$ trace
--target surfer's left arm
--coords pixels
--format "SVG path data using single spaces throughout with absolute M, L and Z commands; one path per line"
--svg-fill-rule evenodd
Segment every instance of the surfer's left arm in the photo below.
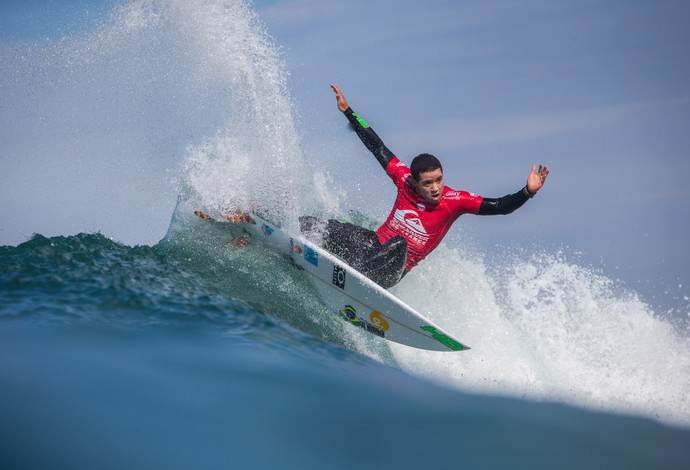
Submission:
M 540 164 L 538 168 L 534 165 L 525 185 L 522 189 L 515 193 L 499 198 L 484 198 L 479 208 L 478 215 L 506 215 L 511 213 L 522 206 L 530 199 L 542 188 L 549 173 L 548 167 Z
M 385 145 L 381 139 L 365 120 L 355 113 L 353 111 L 342 93 L 336 85 L 330 84 L 336 95 L 338 109 L 345 114 L 346 117 L 353 127 L 356 133 L 365 146 L 374 156 L 385 170 L 390 162 L 395 156 Z

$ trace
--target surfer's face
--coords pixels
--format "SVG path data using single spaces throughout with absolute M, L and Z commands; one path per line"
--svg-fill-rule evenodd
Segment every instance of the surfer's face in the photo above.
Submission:
M 419 180 L 415 182 L 416 192 L 427 202 L 433 204 L 438 204 L 440 201 L 444 186 L 444 182 L 442 170 L 439 168 L 434 170 L 420 173 L 419 176 Z

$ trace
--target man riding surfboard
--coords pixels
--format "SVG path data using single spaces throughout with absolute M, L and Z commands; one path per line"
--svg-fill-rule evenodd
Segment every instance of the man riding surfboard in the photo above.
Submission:
M 369 124 L 352 110 L 344 96 L 336 85 L 330 84 L 336 95 L 337 106 L 352 125 L 359 138 L 381 165 L 397 188 L 396 200 L 385 222 L 375 231 L 337 220 L 322 221 L 313 217 L 300 218 L 302 231 L 306 233 L 318 232 L 324 242 L 324 247 L 385 288 L 392 287 L 408 272 L 437 247 L 454 222 L 463 214 L 488 215 L 510 214 L 523 205 L 541 189 L 549 173 L 545 165 L 533 166 L 525 186 L 515 193 L 498 198 L 487 198 L 465 191 L 457 191 L 445 185 L 442 165 L 435 156 L 424 153 L 414 158 L 409 167 L 400 161 L 386 146 Z

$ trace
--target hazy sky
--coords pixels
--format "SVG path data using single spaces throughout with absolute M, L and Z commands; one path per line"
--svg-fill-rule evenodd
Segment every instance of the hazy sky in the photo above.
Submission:
M 333 161 L 351 157 L 339 149 L 323 149 L 323 125 L 339 118 L 332 101 L 324 100 L 328 81 L 336 81 L 356 111 L 363 115 L 394 152 L 406 161 L 424 150 L 437 155 L 444 163 L 447 184 L 489 196 L 500 196 L 519 188 L 533 163 L 545 162 L 553 170 L 543 191 L 526 207 L 505 219 L 465 218 L 460 222 L 489 246 L 517 236 L 523 244 L 536 239 L 540 244 L 566 247 L 570 253 L 584 252 L 584 261 L 635 284 L 655 283 L 660 274 L 671 290 L 690 284 L 690 183 L 690 7 L 685 1 L 433 1 L 429 2 L 393 1 L 324 2 L 316 0 L 258 2 L 259 12 L 287 58 L 295 101 L 299 108 L 306 147 L 331 153 Z M 384 176 L 368 172 L 362 178 L 371 181 Z
M 290 88 L 305 152 L 310 160 L 337 176 L 345 160 L 349 169 L 343 180 L 359 190 L 351 192 L 352 206 L 382 217 L 392 203 L 392 193 L 377 190 L 389 182 L 337 113 L 329 82 L 337 82 L 356 111 L 364 116 L 392 150 L 405 162 L 420 152 L 434 153 L 443 161 L 447 185 L 495 198 L 521 188 L 533 163 L 546 162 L 552 172 L 542 192 L 522 209 L 507 218 L 463 217 L 460 232 L 480 241 L 486 252 L 510 239 L 526 247 L 537 245 L 570 253 L 635 286 L 660 282 L 671 291 L 686 292 L 690 279 L 690 184 L 690 3 L 683 1 L 588 0 L 458 1 L 374 1 L 282 0 L 255 2 L 255 6 L 288 63 Z M 6 46 L 21 40 L 36 41 L 92 27 L 114 2 L 37 0 L 0 3 L 0 39 Z M 15 226 L 10 230 L 0 219 L 0 243 L 17 243 Z M 31 219 L 21 219 L 23 234 L 35 232 Z M 7 199 L 0 202 L 0 217 L 9 213 Z M 0 149 L 0 167 L 11 157 Z

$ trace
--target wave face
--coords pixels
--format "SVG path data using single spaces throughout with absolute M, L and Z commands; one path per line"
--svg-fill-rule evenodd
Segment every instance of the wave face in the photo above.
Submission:
M 215 214 L 251 207 L 294 232 L 298 215 L 347 216 L 347 194 L 333 195 L 324 176 L 310 167 L 302 150 L 287 84 L 288 71 L 267 32 L 247 2 L 212 0 L 135 0 L 119 4 L 107 22 L 92 33 L 51 44 L 29 69 L 55 78 L 59 100 L 70 102 L 85 78 L 85 106 L 106 110 L 109 117 L 78 142 L 78 155 L 98 154 L 101 162 L 117 156 L 107 153 L 117 139 L 129 138 L 133 156 L 117 155 L 121 166 L 149 165 L 151 174 L 165 174 L 173 154 L 180 158 L 174 179 L 177 205 L 164 238 L 153 246 L 129 246 L 99 234 L 47 237 L 40 234 L 15 247 L 0 247 L 0 374 L 3 384 L 3 434 L 11 436 L 0 453 L 25 468 L 60 461 L 103 467 L 103 449 L 110 451 L 113 469 L 141 462 L 157 466 L 224 465 L 293 465 L 298 468 L 327 464 L 330 469 L 363 466 L 420 467 L 432 459 L 479 467 L 532 466 L 578 468 L 614 461 L 626 468 L 680 468 L 688 462 L 690 357 L 688 323 L 660 315 L 610 278 L 548 250 L 488 259 L 478 248 L 452 236 L 395 288 L 392 292 L 473 348 L 460 354 L 419 351 L 380 340 L 346 324 L 326 309 L 305 279 L 276 254 L 256 248 L 238 249 L 222 228 L 193 217 L 194 208 Z M 142 202 L 147 192 L 130 182 L 130 176 L 113 170 L 110 183 Z M 124 101 L 105 95 L 102 88 L 129 79 Z M 355 221 L 374 226 L 378 220 L 364 214 L 349 214 Z M 98 171 L 82 165 L 81 176 L 99 182 Z M 116 122 L 129 133 L 115 137 L 105 129 Z M 86 118 L 71 115 L 71 121 L 85 127 Z M 133 163 L 152 150 L 151 162 Z M 13 87 L 28 78 L 18 72 Z M 120 222 L 112 230 L 132 230 Z M 164 131 L 150 130 L 153 119 Z M 106 234 L 110 226 L 95 225 Z
M 503 468 L 510 465 L 565 468 L 606 467 L 611 460 L 628 468 L 683 468 L 690 456 L 687 446 L 690 428 L 667 426 L 655 420 L 596 413 L 538 398 L 553 395 L 559 381 L 542 376 L 542 390 L 526 390 L 524 376 L 539 364 L 545 369 L 548 362 L 536 351 L 528 358 L 530 336 L 514 323 L 511 331 L 522 339 L 507 341 L 503 334 L 507 321 L 480 311 L 483 334 L 470 352 L 429 354 L 389 344 L 346 324 L 318 305 L 318 299 L 297 272 L 272 253 L 253 249 L 241 253 L 223 243 L 226 233 L 200 221 L 180 238 L 170 239 L 155 247 L 121 245 L 97 234 L 47 238 L 39 235 L 16 247 L 0 247 L 0 377 L 3 387 L 0 453 L 11 468 L 42 468 L 62 462 L 88 467 L 117 468 L 134 465 L 173 468 L 193 463 L 208 467 L 224 466 L 301 468 L 318 466 L 329 460 L 331 468 L 377 467 L 420 468 L 433 457 L 476 467 Z M 621 408 L 614 391 L 600 389 L 599 393 Z M 522 398 L 498 397 L 486 390 L 523 394 Z M 513 352 L 512 366 L 491 363 Z M 609 408 L 605 400 L 591 399 L 596 408 Z M 472 336 L 475 318 L 471 316 L 465 333 Z M 565 393 L 560 402 L 577 402 Z M 638 414 L 648 414 L 653 407 L 648 405 Z M 567 367 L 557 356 L 551 362 Z M 683 424 L 680 413 L 672 418 Z

